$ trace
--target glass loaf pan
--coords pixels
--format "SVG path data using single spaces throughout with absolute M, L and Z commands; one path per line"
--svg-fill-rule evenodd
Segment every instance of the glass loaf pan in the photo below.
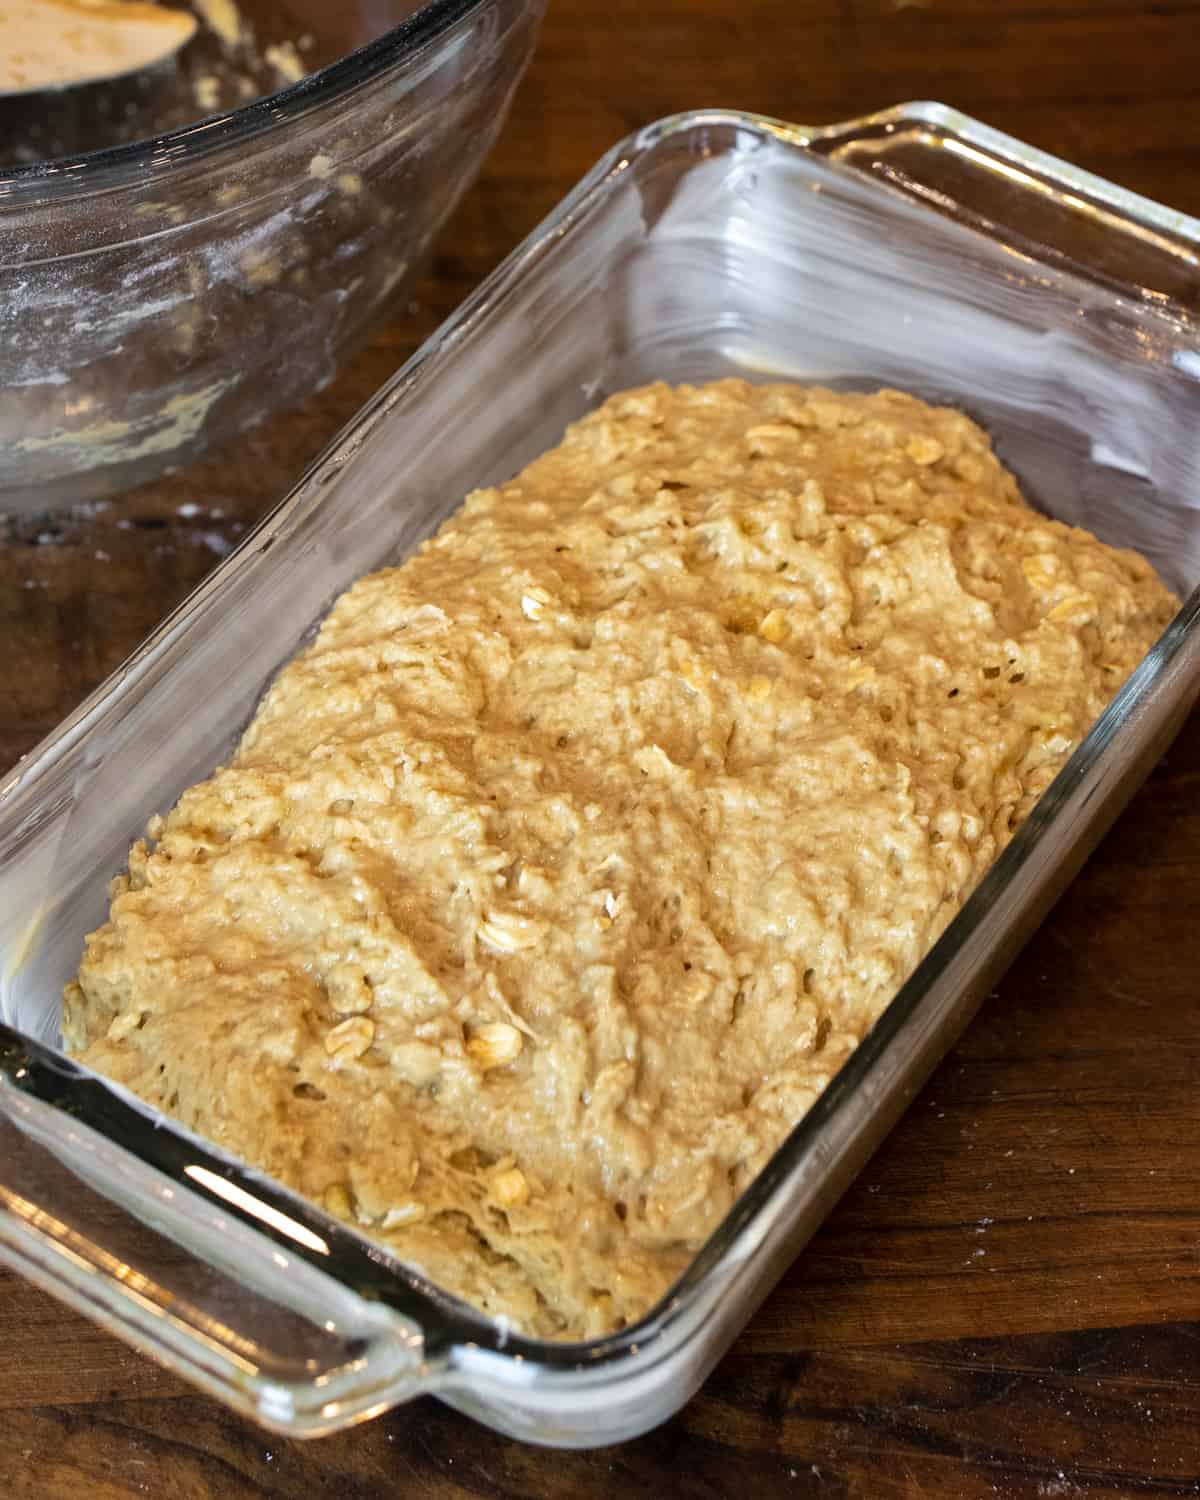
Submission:
M 595 1344 L 553 1345 L 525 1339 L 461 1306 L 346 1229 L 67 1062 L 56 1049 L 59 992 L 106 907 L 106 884 L 149 817 L 225 756 L 275 669 L 295 652 L 333 597 L 359 574 L 404 556 L 474 486 L 507 478 L 608 392 L 655 378 L 787 377 L 858 388 L 889 384 L 962 407 L 984 425 L 1036 504 L 1149 556 L 1182 595 L 1200 581 L 1200 349 L 1194 319 L 1200 225 L 1097 180 L 935 104 L 918 104 L 821 130 L 725 112 L 697 112 L 653 125 L 619 145 L 368 406 L 302 483 L 124 666 L 0 787 L 0 1257 L 245 1414 L 292 1435 L 328 1432 L 430 1391 L 509 1433 L 547 1444 L 590 1445 L 626 1438 L 663 1420 L 687 1400 L 885 1133 L 1178 727 L 1200 690 L 1200 590 L 1195 591 L 925 961 L 666 1299 L 637 1326 Z

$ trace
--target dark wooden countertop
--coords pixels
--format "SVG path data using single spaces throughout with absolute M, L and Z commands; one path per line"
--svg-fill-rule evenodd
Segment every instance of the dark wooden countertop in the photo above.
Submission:
M 1196 1495 L 1200 1487 L 1200 721 L 1195 719 L 869 1167 L 689 1407 L 659 1431 L 616 1449 L 554 1455 L 505 1440 L 428 1399 L 339 1437 L 303 1444 L 266 1436 L 9 1274 L 0 1273 L 0 1489 L 43 1500 L 180 1497 L 593 1497 L 974 1496 Z M 0 763 L 12 763 L 114 666 L 286 488 L 354 410 L 607 148 L 630 129 L 686 106 L 738 106 L 820 123 L 912 98 L 938 98 L 1149 196 L 1200 215 L 1200 0 L 712 0 L 553 0 L 540 45 L 498 149 L 446 235 L 432 269 L 391 322 L 321 395 L 183 474 L 92 509 L 0 524 Z

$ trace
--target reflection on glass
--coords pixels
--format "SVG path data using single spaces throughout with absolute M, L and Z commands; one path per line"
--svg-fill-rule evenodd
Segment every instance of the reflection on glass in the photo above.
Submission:
M 322 1255 L 330 1254 L 328 1244 L 305 1226 L 260 1200 L 218 1174 L 201 1166 L 193 1164 L 185 1167 L 185 1175 L 215 1195 L 301 1245 Z

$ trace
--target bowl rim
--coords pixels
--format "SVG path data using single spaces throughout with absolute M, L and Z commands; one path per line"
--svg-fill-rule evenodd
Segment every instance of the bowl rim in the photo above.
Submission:
M 60 158 L 49 158 L 0 170 L 0 216 L 31 201 L 59 200 L 101 188 L 110 192 L 156 185 L 204 159 L 275 132 L 361 88 L 410 59 L 453 26 L 498 0 L 430 0 L 378 37 L 311 74 L 271 94 L 261 96 L 245 104 L 133 142 Z

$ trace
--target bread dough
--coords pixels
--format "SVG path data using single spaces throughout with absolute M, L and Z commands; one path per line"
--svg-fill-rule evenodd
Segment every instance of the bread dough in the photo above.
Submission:
M 0 94 L 33 92 L 126 75 L 162 63 L 189 41 L 196 31 L 196 19 L 184 11 L 136 0 L 0 0 Z
M 1032 511 L 969 419 L 890 390 L 868 396 L 728 380 L 696 388 L 656 385 L 614 396 L 508 484 L 480 491 L 404 565 L 363 578 L 336 603 L 312 645 L 278 675 L 229 765 L 186 793 L 135 849 L 66 998 L 65 1036 L 86 1063 L 360 1228 L 451 1291 L 537 1335 L 568 1339 L 604 1333 L 642 1315 L 666 1290 L 900 987 L 1177 606 L 1145 561 Z

